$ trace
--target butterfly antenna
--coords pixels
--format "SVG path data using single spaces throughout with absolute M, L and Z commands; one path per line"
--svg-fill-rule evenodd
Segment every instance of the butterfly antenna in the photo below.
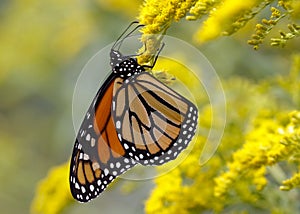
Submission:
M 118 38 L 112 47 L 112 49 L 116 49 L 116 47 L 118 51 L 119 50 L 123 41 L 135 31 L 139 28 L 145 26 L 141 24 L 138 25 L 132 30 L 125 35 L 125 34 L 132 25 L 135 24 L 140 23 L 137 21 L 135 21 L 131 23 L 130 24 L 125 30 Z
M 129 24 L 129 25 L 118 38 L 114 44 L 113 45 L 112 47 L 113 49 L 122 37 L 128 30 L 133 24 L 135 24 L 140 23 L 138 21 L 134 21 Z
M 127 38 L 135 31 L 139 28 L 142 27 L 143 27 L 145 26 L 141 24 L 137 26 L 134 28 L 134 29 L 124 36 L 124 38 L 118 41 L 119 42 L 115 45 L 118 46 L 117 50 L 119 50 L 124 40 Z

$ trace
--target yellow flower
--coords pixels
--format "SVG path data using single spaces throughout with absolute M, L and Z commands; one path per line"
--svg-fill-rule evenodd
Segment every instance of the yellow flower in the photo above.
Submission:
M 69 184 L 68 180 L 69 174 L 69 161 L 59 166 L 50 169 L 47 177 L 40 181 L 38 185 L 36 190 L 36 194 L 32 202 L 31 207 L 31 214 L 56 214 L 61 213 L 61 211 L 71 203 L 74 202 L 69 189 Z
M 146 0 L 143 5 L 139 14 L 138 18 L 141 24 L 145 24 L 147 26 L 142 30 L 144 34 L 156 34 L 162 32 L 164 28 L 167 28 L 171 22 L 175 14 L 175 8 L 176 6 L 175 1 L 167 0 L 169 1 L 150 0 Z M 179 0 L 176 2 L 178 3 L 181 1 Z
M 140 50 L 144 53 L 139 57 L 138 56 L 139 63 L 143 64 L 148 62 L 152 60 L 160 45 L 161 38 L 160 34 L 164 34 L 165 32 L 173 21 L 179 21 L 183 17 L 184 17 L 191 7 L 195 4 L 196 0 L 168 0 L 164 1 L 156 0 L 146 0 L 141 8 L 140 13 L 138 17 L 140 23 L 146 26 L 142 29 L 143 35 L 141 39 L 146 45 L 146 51 Z
M 130 18 L 135 16 L 136 14 L 137 16 L 137 9 L 140 4 L 143 1 L 141 0 L 129 0 L 131 1 L 125 0 L 96 0 L 96 2 L 100 5 L 101 9 L 105 9 L 109 11 L 113 11 L 118 13 L 122 13 L 125 15 L 130 17 Z
M 233 154 L 233 160 L 229 165 L 229 170 L 215 179 L 216 183 L 215 190 L 215 196 L 218 197 L 224 196 L 234 184 L 238 180 L 242 177 L 252 179 L 254 184 L 256 185 L 257 190 L 262 190 L 267 183 L 265 176 L 266 170 L 266 166 L 271 166 L 283 160 L 289 160 L 294 157 L 298 157 L 300 153 L 300 132 L 299 123 L 300 113 L 296 111 L 290 114 L 290 123 L 283 127 L 279 120 L 278 122 L 272 118 L 259 118 L 256 122 L 258 127 L 255 128 L 247 137 L 248 141 L 244 144 L 243 148 Z M 286 180 L 280 188 L 283 190 L 288 190 L 300 184 L 299 174 L 295 174 L 291 179 Z
M 268 169 L 272 166 L 280 162 L 286 161 L 300 163 L 299 153 L 300 149 L 297 136 L 300 125 L 300 113 L 296 111 L 289 114 L 285 111 L 279 111 L 275 99 L 267 93 L 268 86 L 263 83 L 259 85 L 237 78 L 233 78 L 224 85 L 228 98 L 228 104 L 231 109 L 223 139 L 217 153 L 203 166 L 199 166 L 199 156 L 206 140 L 206 136 L 197 136 L 195 145 L 188 157 L 175 169 L 164 176 L 155 179 L 156 186 L 146 203 L 145 207 L 146 213 L 175 213 L 180 209 L 181 214 L 194 212 L 199 213 L 207 211 L 220 212 L 230 209 L 234 210 L 235 206 L 241 207 L 241 204 L 247 204 L 246 212 L 251 207 L 273 212 L 287 212 L 284 206 L 272 208 L 275 200 L 284 200 L 285 194 L 275 196 L 271 200 L 269 195 L 277 186 L 272 182 L 274 178 L 278 183 L 284 179 Z M 209 104 L 201 107 L 200 116 L 200 124 L 201 128 L 211 127 L 211 110 Z M 295 174 L 293 178 L 283 183 L 282 188 L 293 188 L 299 185 L 299 175 Z M 291 93 L 295 91 L 296 84 L 292 82 L 288 86 Z M 162 61 L 162 67 L 170 62 Z M 297 82 L 297 78 L 293 77 L 291 81 Z M 166 166 L 158 166 L 158 170 Z M 272 180 L 267 179 L 273 175 Z M 276 81 L 281 79 L 276 77 Z M 276 165 L 277 168 L 282 166 Z
M 204 15 L 208 13 L 220 2 L 222 1 L 220 0 L 200 0 L 196 2 L 196 4 L 192 7 L 191 8 L 189 12 L 191 14 L 187 16 L 186 19 L 189 20 L 195 20 L 200 18 Z
M 235 23 L 235 22 L 253 7 L 260 2 L 259 0 L 249 1 L 224 0 L 221 4 L 210 12 L 209 18 L 205 21 L 203 25 L 198 31 L 195 36 L 196 40 L 199 42 L 204 42 L 215 38 L 221 35 L 226 31 L 230 30 L 229 29 L 238 27 L 239 28 L 243 26 L 237 26 L 239 22 Z M 242 25 L 245 23 L 239 23 Z
M 178 21 L 183 18 L 190 21 L 200 19 L 204 17 L 206 19 L 202 25 L 195 34 L 195 39 L 199 44 L 216 38 L 222 35 L 230 35 L 236 32 L 242 28 L 251 20 L 252 20 L 268 6 L 270 6 L 273 1 L 265 0 L 243 1 L 229 0 L 168 0 L 164 1 L 154 0 L 145 0 L 138 17 L 141 23 L 147 26 L 141 31 L 146 35 L 150 35 L 164 33 L 173 22 Z M 252 35 L 252 39 L 248 40 L 248 44 L 253 45 L 254 49 L 258 49 L 259 45 L 262 44 L 266 36 L 270 33 L 280 20 L 286 17 L 292 18 L 296 21 L 299 17 L 299 4 L 297 1 L 287 0 L 278 0 L 277 4 L 272 4 L 270 20 L 263 18 L 261 22 L 256 24 L 255 34 Z M 292 32 L 285 33 L 281 30 L 281 36 L 284 35 L 284 37 L 271 39 L 271 46 L 285 45 L 288 40 L 298 37 L 299 25 L 295 22 L 287 25 L 288 29 Z M 261 31 L 261 25 L 265 30 Z
M 296 187 L 300 187 L 300 173 L 297 173 L 293 175 L 293 177 L 282 182 L 282 185 L 280 187 L 281 190 L 287 191 L 292 189 Z
M 9 7 L 3 11 L 3 21 L 1 24 L 0 44 L 1 48 L 0 53 L 0 83 L 2 77 L 6 77 L 8 73 L 16 73 L 20 78 L 24 78 L 25 76 L 38 78 L 43 81 L 44 76 L 53 72 L 53 65 L 62 65 L 77 55 L 82 48 L 88 44 L 93 34 L 95 24 L 88 8 L 88 3 L 81 1 L 76 1 L 71 4 L 66 0 L 47 1 L 47 7 L 44 6 L 45 2 L 37 1 L 30 1 L 26 2 L 18 0 L 9 2 Z
M 292 17 L 295 19 L 299 19 L 300 17 L 300 2 L 298 1 L 287 1 L 288 3 L 289 5 L 287 6 L 293 8 L 294 12 L 292 13 Z M 286 1 L 282 1 L 285 2 L 286 2 Z

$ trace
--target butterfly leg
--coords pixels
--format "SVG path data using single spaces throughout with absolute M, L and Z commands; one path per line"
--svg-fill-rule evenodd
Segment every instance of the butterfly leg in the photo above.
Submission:
M 152 69 L 155 65 L 159 55 L 163 48 L 164 48 L 165 44 L 166 43 L 162 43 L 162 44 L 158 50 L 157 54 L 155 56 L 153 63 L 150 65 L 143 65 L 144 68 Z M 146 45 L 145 43 L 145 47 L 146 49 Z

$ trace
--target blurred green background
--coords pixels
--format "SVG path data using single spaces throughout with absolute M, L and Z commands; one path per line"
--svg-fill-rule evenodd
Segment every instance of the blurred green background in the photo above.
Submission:
M 121 0 L 68 1 L 64 0 L 58 1 L 16 0 L 8 1 L 0 1 L 0 151 L 0 203 L 1 213 L 27 213 L 38 181 L 46 176 L 48 170 L 53 166 L 61 164 L 69 159 L 73 145 L 75 136 L 72 119 L 72 100 L 73 92 L 77 78 L 86 62 L 99 50 L 116 39 L 127 25 L 137 17 L 142 0 L 129 1 Z M 275 74 L 288 72 L 290 64 L 290 46 L 285 49 L 267 48 L 258 52 L 253 51 L 251 47 L 246 44 L 247 36 L 242 33 L 235 37 L 224 37 L 216 41 L 198 47 L 212 63 L 222 80 L 235 75 L 244 77 L 254 82 Z M 143 202 L 150 193 L 152 185 L 151 181 L 144 181 L 138 183 L 142 188 L 129 195 L 120 194 L 119 187 L 107 192 L 103 197 L 88 204 L 72 206 L 65 213 L 114 213 L 119 212 L 126 213 L 141 213 L 143 209 Z M 167 34 L 190 42 L 195 29 L 195 22 L 182 21 L 172 25 Z

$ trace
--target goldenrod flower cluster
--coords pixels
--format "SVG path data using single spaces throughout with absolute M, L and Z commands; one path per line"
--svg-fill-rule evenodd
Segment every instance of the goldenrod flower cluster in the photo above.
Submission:
M 190 213 L 196 211 L 202 212 L 207 211 L 214 211 L 219 212 L 223 211 L 227 207 L 231 207 L 234 211 L 234 205 L 242 202 L 252 206 L 263 206 L 265 210 L 274 211 L 273 207 L 264 207 L 263 203 L 266 202 L 269 192 L 266 196 L 262 192 L 269 182 L 266 176 L 268 173 L 268 166 L 272 166 L 282 161 L 287 161 L 294 157 L 299 156 L 300 140 L 299 134 L 300 116 L 300 112 L 292 112 L 290 117 L 291 121 L 285 125 L 287 118 L 283 118 L 288 114 L 283 114 L 281 118 L 274 118 L 273 112 L 263 111 L 253 123 L 254 127 L 252 131 L 246 136 L 246 142 L 241 149 L 237 151 L 232 155 L 233 161 L 228 163 L 228 171 L 218 175 L 218 171 L 222 170 L 224 163 L 222 156 L 226 156 L 227 150 L 234 145 L 223 145 L 221 149 L 223 154 L 217 154 L 205 165 L 201 167 L 199 164 L 199 156 L 204 139 L 198 137 L 196 146 L 186 160 L 178 167 L 166 175 L 160 177 L 155 180 L 156 186 L 146 204 L 146 213 L 150 214 L 159 212 L 168 214 L 175 213 L 177 209 L 182 213 Z M 290 179 L 284 181 L 280 189 L 285 190 L 289 190 L 300 185 L 300 177 L 298 172 Z M 293 147 L 290 143 L 283 143 L 289 141 L 295 138 Z M 294 117 L 298 118 L 297 124 L 295 124 Z M 229 144 L 229 139 L 224 140 Z M 285 208 L 276 208 L 283 210 L 286 209 Z M 291 127 L 298 127 L 296 130 Z M 248 206 L 245 211 L 250 209 Z M 233 136 L 232 140 L 236 140 Z
M 228 164 L 228 171 L 215 178 L 216 185 L 214 189 L 214 193 L 216 197 L 222 197 L 230 192 L 234 185 L 240 182 L 245 182 L 254 184 L 257 190 L 262 190 L 267 183 L 265 176 L 267 166 L 271 166 L 281 160 L 287 158 L 288 153 L 290 152 L 288 148 L 281 143 L 282 138 L 279 127 L 281 126 L 280 121 L 276 120 L 270 112 L 263 112 L 254 122 L 254 129 L 246 137 L 246 141 L 242 148 L 233 154 L 233 161 Z
M 69 164 L 68 162 L 59 166 L 53 167 L 48 173 L 47 177 L 40 181 L 37 187 L 35 197 L 31 205 L 31 214 L 56 214 L 61 213 L 63 209 L 69 205 L 70 203 L 75 202 L 71 195 L 69 188 Z
M 189 0 L 185 1 L 179 0 L 169 0 L 165 1 L 153 0 L 146 0 L 144 3 L 139 15 L 138 18 L 141 24 L 143 24 L 146 26 L 142 29 L 143 35 L 141 39 L 146 45 L 144 52 L 138 59 L 141 64 L 143 64 L 150 61 L 158 50 L 160 46 L 160 42 L 161 38 L 158 34 L 164 33 L 173 21 L 177 21 L 184 17 L 190 8 L 195 4 L 196 0 Z
M 250 18 L 251 8 L 257 5 L 260 1 L 243 1 L 225 0 L 220 5 L 210 12 L 209 18 L 205 21 L 202 27 L 197 31 L 196 35 L 196 39 L 200 42 L 210 40 L 222 35 L 227 35 L 231 34 L 239 29 L 245 25 Z
M 165 1 L 153 0 L 146 0 L 143 5 L 141 9 L 140 14 L 138 18 L 142 24 L 144 24 L 147 26 L 143 30 L 143 34 L 156 34 L 161 32 L 168 28 L 170 24 L 174 21 L 178 21 L 186 15 L 189 10 L 197 1 L 195 0 L 188 0 L 184 1 L 180 0 L 169 0 Z
M 147 26 L 143 29 L 143 33 L 148 35 L 158 34 L 164 32 L 170 25 L 174 21 L 178 21 L 183 18 L 190 21 L 199 19 L 204 17 L 206 19 L 195 34 L 195 41 L 202 43 L 216 38 L 223 35 L 230 35 L 236 32 L 245 26 L 250 21 L 255 19 L 259 14 L 264 12 L 270 8 L 271 12 L 270 20 L 264 18 L 255 26 L 255 33 L 247 43 L 253 46 L 256 50 L 277 24 L 285 18 L 291 18 L 291 21 L 286 25 L 289 32 L 284 34 L 284 30 L 280 30 L 280 38 L 271 38 L 269 43 L 273 46 L 284 46 L 287 41 L 299 36 L 299 24 L 297 21 L 300 10 L 299 2 L 295 0 L 280 0 L 276 1 L 268 0 L 241 1 L 229 0 L 169 0 L 165 1 L 151 0 L 146 0 L 141 9 L 138 19 Z
M 291 120 L 287 127 L 286 128 L 281 130 L 282 132 L 285 136 L 283 140 L 282 139 L 282 144 L 289 148 L 286 150 L 291 150 L 286 152 L 288 152 L 289 161 L 297 164 L 299 169 L 300 157 L 300 113 L 299 111 L 295 111 L 291 113 Z M 295 174 L 290 178 L 284 181 L 283 182 L 281 187 L 279 188 L 282 190 L 290 190 L 296 187 L 300 187 L 300 173 L 298 172 Z
M 300 111 L 294 111 L 288 112 L 280 108 L 277 98 L 272 97 L 268 91 L 268 84 L 264 83 L 258 85 L 236 78 L 225 83 L 224 87 L 229 96 L 227 100 L 231 111 L 228 117 L 227 126 L 220 146 L 216 154 L 203 166 L 199 166 L 199 157 L 205 141 L 204 137 L 198 136 L 195 146 L 187 158 L 175 169 L 168 174 L 155 179 L 156 187 L 147 201 L 145 209 L 147 214 L 158 213 L 176 213 L 176 209 L 183 213 L 199 213 L 207 211 L 222 212 L 227 212 L 239 210 L 243 213 L 251 213 L 258 209 L 266 212 L 281 213 L 288 213 L 295 212 L 294 199 L 289 199 L 285 206 L 283 201 L 289 198 L 289 194 L 279 190 L 290 190 L 300 186 L 300 173 L 294 171 L 299 168 L 300 158 Z M 287 81 L 287 85 L 281 84 L 281 77 L 277 77 L 270 81 L 280 86 L 278 90 L 285 90 L 292 94 L 298 94 L 300 90 L 299 86 L 300 56 L 298 55 L 293 58 L 294 63 Z M 200 126 L 207 126 L 211 117 L 208 105 L 200 113 Z M 300 103 L 299 96 L 294 98 L 294 103 Z M 159 172 L 163 166 L 158 168 Z M 243 103 L 239 102 L 243 98 Z M 249 121 L 244 123 L 240 121 Z M 288 178 L 290 174 L 294 175 Z

